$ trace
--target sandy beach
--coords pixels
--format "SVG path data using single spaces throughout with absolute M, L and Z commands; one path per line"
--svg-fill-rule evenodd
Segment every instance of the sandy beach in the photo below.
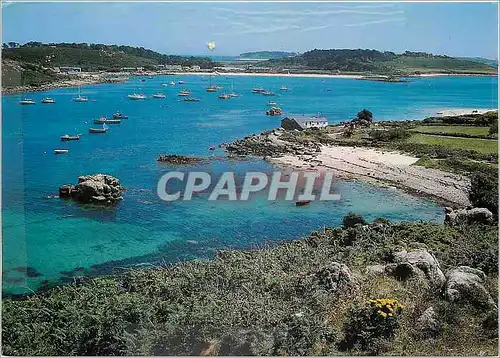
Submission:
M 319 154 L 312 156 L 285 155 L 278 158 L 271 159 L 272 163 L 301 170 L 333 171 L 339 177 L 349 179 L 359 179 L 375 183 L 383 183 L 395 186 L 417 194 L 432 197 L 445 204 L 464 207 L 470 205 L 468 197 L 469 180 L 465 177 L 433 169 L 412 165 L 417 162 L 418 158 L 396 152 L 389 152 L 366 148 L 338 146 L 322 146 Z
M 483 114 L 487 112 L 494 111 L 498 111 L 498 109 L 496 108 L 487 109 L 467 108 L 453 108 L 449 109 L 443 109 L 437 112 L 436 113 L 437 116 L 457 116 L 464 115 L 479 114 Z

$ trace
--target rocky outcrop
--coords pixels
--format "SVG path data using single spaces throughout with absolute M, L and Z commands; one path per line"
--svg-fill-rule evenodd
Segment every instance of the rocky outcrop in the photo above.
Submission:
M 309 141 L 299 142 L 301 141 L 291 141 L 283 140 L 284 133 L 289 133 L 281 129 L 275 129 L 275 130 L 264 132 L 259 135 L 255 135 L 249 136 L 226 145 L 226 149 L 229 153 L 239 155 L 253 155 L 273 158 L 280 157 L 287 154 L 300 155 L 315 155 L 321 152 L 321 147 L 317 142 Z
M 180 155 L 173 155 L 161 154 L 157 159 L 158 162 L 166 163 L 174 165 L 180 165 L 195 164 L 200 162 L 201 160 L 200 158 L 184 156 Z
M 328 291 L 332 291 L 337 292 L 342 291 L 350 287 L 354 284 L 354 280 L 351 272 L 347 266 L 343 264 L 337 262 L 333 262 L 328 265 L 322 268 L 313 275 L 318 284 Z
M 283 113 L 281 108 L 277 107 L 272 107 L 270 110 L 266 111 L 266 115 L 275 116 L 279 116 Z
M 379 265 L 368 266 L 365 270 L 367 274 L 376 275 L 387 275 L 392 276 L 400 280 L 405 280 L 411 278 L 416 278 L 428 282 L 429 287 L 438 292 L 443 286 L 445 282 L 445 277 L 436 258 L 426 250 L 422 248 L 419 248 L 408 251 L 404 250 L 394 253 L 394 262 L 386 265 L 385 266 Z
M 417 320 L 416 325 L 417 330 L 419 330 L 424 337 L 433 337 L 437 336 L 440 331 L 441 331 L 442 325 L 436 312 L 433 307 L 428 307 Z
M 450 271 L 447 282 L 446 281 L 445 294 L 447 299 L 452 302 L 463 301 L 469 302 L 477 306 L 490 307 L 496 306 L 492 298 L 484 286 L 486 276 L 483 271 L 466 266 L 460 266 Z
M 70 198 L 82 203 L 105 204 L 114 204 L 122 199 L 122 189 L 119 179 L 106 174 L 96 174 L 92 175 L 79 176 L 77 185 L 62 185 L 59 189 L 59 196 L 62 198 Z
M 453 226 L 461 224 L 468 224 L 477 223 L 490 224 L 494 221 L 493 214 L 489 210 L 485 208 L 481 208 L 463 209 L 453 210 L 452 208 L 446 207 L 445 210 L 445 218 L 444 223 L 448 225 Z

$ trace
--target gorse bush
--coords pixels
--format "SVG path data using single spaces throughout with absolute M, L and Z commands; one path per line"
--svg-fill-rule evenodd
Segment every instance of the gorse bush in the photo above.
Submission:
M 471 180 L 471 186 L 469 194 L 469 198 L 474 207 L 483 207 L 489 209 L 498 218 L 498 173 L 495 171 L 494 173 L 482 172 L 477 172 L 472 175 Z
M 351 228 L 358 224 L 362 225 L 366 225 L 367 223 L 364 218 L 360 215 L 353 212 L 349 212 L 346 216 L 343 217 L 343 227 L 346 228 Z
M 343 350 L 359 349 L 370 354 L 380 354 L 386 340 L 392 340 L 398 327 L 398 317 L 402 310 L 403 306 L 393 299 L 376 299 L 368 301 L 364 306 L 354 307 L 349 314 L 349 320 L 345 323 L 344 328 L 345 336 L 339 347 Z

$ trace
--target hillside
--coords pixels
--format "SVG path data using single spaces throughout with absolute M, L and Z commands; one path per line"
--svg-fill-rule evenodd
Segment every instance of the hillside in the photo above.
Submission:
M 316 70 L 386 74 L 397 74 L 406 75 L 424 73 L 460 73 L 483 74 L 494 74 L 498 71 L 489 65 L 484 63 L 440 55 L 436 55 L 419 52 L 406 52 L 402 54 L 398 54 L 391 52 L 381 52 L 376 50 L 350 49 L 340 49 L 320 50 L 316 49 L 294 57 L 290 57 L 260 62 L 257 66 L 310 70 Z
M 252 59 L 275 59 L 287 57 L 292 57 L 297 55 L 299 54 L 294 52 L 272 51 L 258 51 L 256 52 L 248 52 L 242 53 L 240 54 L 240 58 Z
M 108 70 L 117 70 L 123 67 L 148 67 L 152 68 L 156 65 L 161 64 L 176 64 L 186 66 L 198 65 L 204 68 L 211 68 L 216 64 L 208 58 L 192 57 L 184 57 L 161 54 L 157 52 L 139 47 L 97 44 L 75 43 L 44 44 L 37 42 L 30 42 L 23 45 L 10 45 L 4 44 L 3 49 L 3 58 L 18 61 L 22 63 L 30 63 L 47 67 L 68 66 L 79 66 L 85 71 Z

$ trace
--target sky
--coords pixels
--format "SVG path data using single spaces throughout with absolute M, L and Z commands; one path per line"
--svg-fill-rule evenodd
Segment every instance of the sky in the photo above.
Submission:
M 13 41 L 23 43 L 30 41 L 53 42 L 75 42 L 98 43 L 140 46 L 168 54 L 230 56 L 244 52 L 265 50 L 303 52 L 314 49 L 349 48 L 375 49 L 400 53 L 406 51 L 421 51 L 452 56 L 498 58 L 498 3 L 378 3 L 366 2 L 348 3 L 344 2 L 330 3 L 245 3 L 230 2 L 194 3 L 136 2 L 81 3 L 73 2 L 18 3 L 14 2 L 2 3 L 2 22 L 3 42 Z M 211 53 L 205 45 L 210 41 L 215 41 L 216 47 Z

